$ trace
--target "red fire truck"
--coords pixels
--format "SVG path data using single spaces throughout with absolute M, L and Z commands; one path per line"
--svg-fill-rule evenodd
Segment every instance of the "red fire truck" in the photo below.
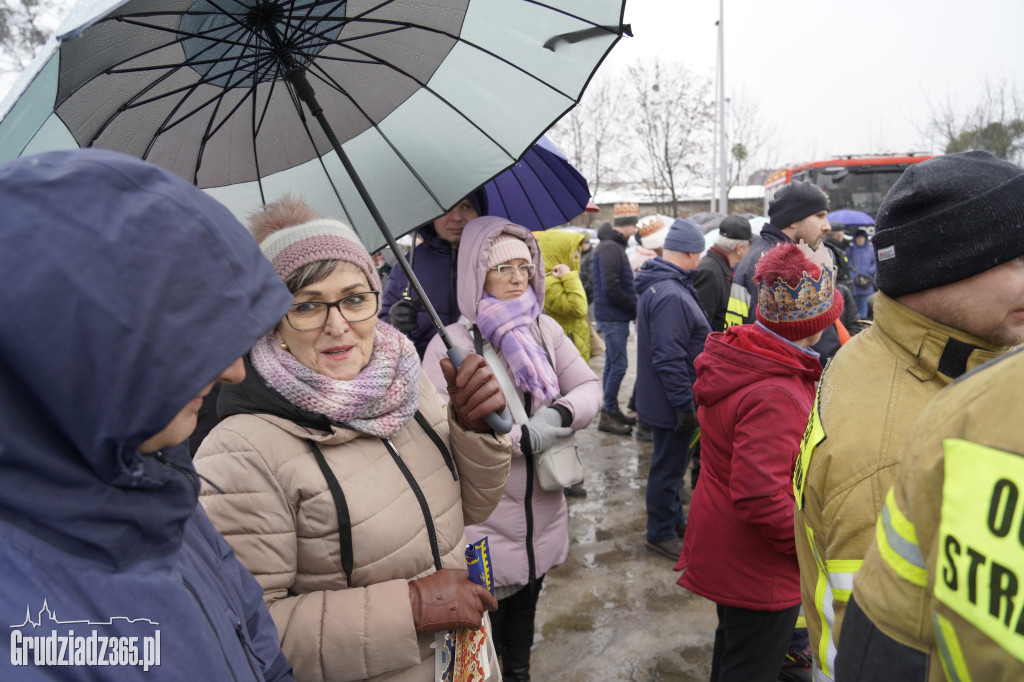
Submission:
M 910 153 L 903 155 L 866 155 L 838 157 L 826 160 L 803 163 L 774 171 L 765 181 L 765 211 L 767 215 L 767 203 L 781 187 L 794 181 L 813 182 L 828 193 L 830 210 L 850 208 L 862 211 L 874 217 L 887 192 L 909 165 L 933 158 L 930 154 Z

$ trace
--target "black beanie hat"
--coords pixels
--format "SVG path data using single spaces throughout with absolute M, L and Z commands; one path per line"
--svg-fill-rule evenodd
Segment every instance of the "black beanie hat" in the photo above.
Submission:
M 769 204 L 768 212 L 770 223 L 781 230 L 807 217 L 828 209 L 827 198 L 823 191 L 817 186 L 811 183 L 795 181 L 779 190 Z
M 962 280 L 1024 255 L 1024 169 L 984 151 L 971 151 L 937 157 L 908 167 L 888 193 L 879 210 L 873 240 L 877 256 L 876 286 L 889 297 L 897 297 Z

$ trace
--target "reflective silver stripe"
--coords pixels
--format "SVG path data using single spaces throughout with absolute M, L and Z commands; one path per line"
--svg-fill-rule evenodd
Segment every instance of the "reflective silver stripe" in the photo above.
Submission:
M 886 540 L 890 548 L 901 558 L 916 568 L 925 571 L 925 563 L 919 547 L 917 544 L 906 539 L 897 531 L 892 522 L 891 511 L 887 503 L 881 509 L 880 522 L 884 531 Z
M 815 665 L 812 668 L 812 677 L 814 682 L 834 682 L 833 678 L 825 673 Z
M 853 588 L 855 572 L 828 572 L 829 585 L 829 589 L 836 592 L 851 592 Z M 840 599 L 840 601 L 848 601 L 848 599 Z

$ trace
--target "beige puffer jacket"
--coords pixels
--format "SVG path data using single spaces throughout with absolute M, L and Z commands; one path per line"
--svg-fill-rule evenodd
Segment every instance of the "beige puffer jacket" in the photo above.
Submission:
M 415 634 L 407 581 L 436 571 L 423 508 L 412 485 L 380 439 L 336 426 L 331 432 L 314 431 L 270 414 L 240 414 L 226 418 L 206 437 L 195 459 L 196 470 L 222 488 L 223 494 L 204 483 L 201 500 L 210 519 L 265 590 L 264 597 L 278 629 L 283 649 L 300 682 L 379 679 L 426 682 L 434 677 L 433 636 Z M 391 440 L 429 509 L 441 565 L 446 568 L 465 568 L 463 526 L 485 520 L 499 501 L 510 470 L 510 445 L 507 437 L 463 431 L 421 371 L 419 409 L 449 448 L 458 472 L 458 480 L 424 430 L 413 420 Z M 336 503 L 306 440 L 316 441 L 342 488 L 350 516 L 354 566 L 350 586 L 342 569 Z

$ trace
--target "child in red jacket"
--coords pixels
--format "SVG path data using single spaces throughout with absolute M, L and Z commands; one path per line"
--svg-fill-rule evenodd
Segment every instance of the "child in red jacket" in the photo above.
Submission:
M 810 348 L 841 313 L 844 299 L 835 289 L 831 256 L 825 248 L 813 253 L 805 244 L 782 243 L 769 250 L 758 263 L 755 279 L 760 283 L 756 322 L 709 335 L 704 351 L 696 360 L 695 395 L 702 432 L 702 472 L 692 500 L 684 546 L 675 570 L 684 570 L 678 584 L 717 603 L 719 620 L 714 645 L 711 682 L 776 680 L 782 667 L 800 606 L 799 573 L 794 542 L 792 471 L 821 371 L 817 353 Z

